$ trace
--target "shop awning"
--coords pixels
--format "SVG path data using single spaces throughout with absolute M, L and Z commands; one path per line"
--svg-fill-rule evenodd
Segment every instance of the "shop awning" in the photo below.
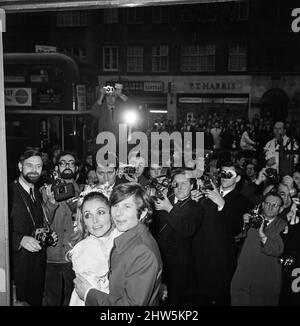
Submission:
M 90 9 L 108 8 L 119 7 L 132 7 L 143 6 L 164 5 L 189 4 L 204 3 L 226 2 L 237 1 L 245 1 L 243 0 L 176 0 L 99 0 L 95 1 L 89 0 L 82 0 L 78 1 L 72 0 L 4 0 L 0 1 L 0 8 L 2 8 L 7 12 L 43 11 L 56 10 Z

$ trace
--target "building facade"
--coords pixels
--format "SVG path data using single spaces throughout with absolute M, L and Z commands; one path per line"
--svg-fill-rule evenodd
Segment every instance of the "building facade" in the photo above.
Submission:
M 112 84 L 116 81 L 123 83 L 127 94 L 137 100 L 150 114 L 152 122 L 166 116 L 173 121 L 185 120 L 187 116 L 201 116 L 216 112 L 225 115 L 251 118 L 256 114 L 263 115 L 270 112 L 275 119 L 298 119 L 300 104 L 300 64 L 298 59 L 300 52 L 299 34 L 294 32 L 291 27 L 293 21 L 292 12 L 297 6 L 297 1 L 273 1 L 246 0 L 239 2 L 127 8 L 68 12 L 64 11 L 34 14 L 15 15 L 10 13 L 7 18 L 7 32 L 4 39 L 4 52 L 32 52 L 37 44 L 55 46 L 59 52 L 65 53 L 84 63 L 92 64 L 97 71 L 99 84 Z M 20 41 L 15 43 L 16 34 Z M 38 21 L 41 27 L 35 28 Z

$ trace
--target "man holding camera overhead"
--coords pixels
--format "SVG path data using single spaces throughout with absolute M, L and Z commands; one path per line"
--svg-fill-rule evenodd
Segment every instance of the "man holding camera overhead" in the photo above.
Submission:
M 123 85 L 118 83 L 113 86 L 107 86 L 101 87 L 97 101 L 93 104 L 91 115 L 98 119 L 98 132 L 108 131 L 113 133 L 117 136 L 118 134 L 119 122 L 119 112 L 122 106 L 128 99 L 126 95 L 122 94 Z
M 66 254 L 70 249 L 69 241 L 74 229 L 72 216 L 76 209 L 77 205 L 76 197 L 78 197 L 80 192 L 79 186 L 75 181 L 78 170 L 77 157 L 75 153 L 64 151 L 58 156 L 55 169 L 58 177 L 53 183 L 52 188 L 54 197 L 56 204 L 56 211 L 51 226 L 54 231 L 58 234 L 58 242 L 56 246 L 47 248 L 47 263 L 45 287 L 44 298 L 44 305 L 49 306 L 64 306 L 68 305 L 73 289 L 73 280 L 75 276 L 73 271 L 71 262 L 66 262 Z
M 39 234 L 38 231 L 44 231 L 45 224 L 52 219 L 56 205 L 52 198 L 49 185 L 45 189 L 44 205 L 42 199 L 41 195 L 35 186 L 41 176 L 43 166 L 41 155 L 36 149 L 29 148 L 22 153 L 19 159 L 18 166 L 20 173 L 20 177 L 10 185 L 9 199 L 10 235 L 12 259 L 12 275 L 16 289 L 16 296 L 14 305 L 22 305 L 41 306 L 45 279 L 46 259 L 46 248 L 36 235 Z M 53 241 L 52 246 L 58 238 L 53 233 L 49 234 Z

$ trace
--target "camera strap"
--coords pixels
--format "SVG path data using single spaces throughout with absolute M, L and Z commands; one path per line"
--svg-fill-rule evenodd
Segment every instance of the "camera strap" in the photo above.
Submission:
M 25 205 L 31 219 L 34 227 L 36 230 L 36 223 L 34 219 L 30 209 L 28 205 L 28 203 L 23 194 L 20 188 L 19 189 L 20 185 L 15 179 L 15 183 L 21 197 Z M 43 219 L 46 225 L 46 227 L 50 228 L 50 224 L 48 219 L 43 205 L 41 205 L 42 210 L 44 219 Z
M 34 228 L 36 228 L 36 223 L 33 217 L 29 207 L 27 201 L 24 196 L 20 188 L 19 189 L 20 185 L 15 179 L 16 188 L 17 188 L 20 195 L 25 205 L 31 219 L 33 224 Z

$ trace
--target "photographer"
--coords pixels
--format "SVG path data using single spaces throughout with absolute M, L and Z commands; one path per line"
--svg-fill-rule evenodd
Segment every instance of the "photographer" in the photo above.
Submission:
M 282 234 L 282 238 L 284 243 L 284 251 L 281 257 L 280 262 L 282 265 L 282 287 L 281 289 L 279 305 L 284 306 L 300 306 L 300 292 L 295 291 L 293 285 L 295 282 L 295 276 L 293 271 L 300 266 L 300 205 L 299 198 L 294 198 L 293 201 L 294 202 L 289 213 L 287 214 L 287 218 L 288 224 Z
M 92 107 L 91 115 L 98 120 L 98 132 L 107 131 L 114 133 L 117 137 L 118 134 L 119 122 L 119 112 L 124 104 L 128 99 L 126 95 L 122 94 L 123 84 L 115 84 L 115 87 L 109 86 L 101 87 L 98 98 Z
M 161 199 L 157 197 L 155 201 L 155 207 L 156 211 L 154 217 L 155 230 L 154 235 L 158 243 L 162 258 L 164 267 L 163 272 L 163 283 L 166 284 L 168 293 L 167 305 L 186 305 L 194 303 L 196 291 L 195 276 L 195 264 L 192 249 L 192 239 L 196 232 L 201 220 L 198 216 L 198 206 L 196 202 L 192 201 L 190 197 L 192 186 L 192 182 L 185 169 L 177 169 L 173 171 L 172 180 L 172 185 L 174 192 L 168 197 L 164 193 Z
M 144 187 L 147 185 L 148 181 L 146 177 L 144 176 L 145 166 L 145 159 L 136 152 L 131 152 L 128 159 L 129 163 L 129 166 L 131 166 L 135 172 L 131 174 L 132 173 L 124 173 L 123 175 L 127 181 L 132 182 L 136 182 L 140 184 L 140 185 Z
M 56 211 L 51 226 L 58 235 L 58 242 L 56 247 L 49 247 L 47 251 L 47 263 L 45 287 L 44 298 L 44 305 L 49 306 L 64 306 L 69 304 L 70 297 L 73 290 L 73 280 L 75 276 L 73 272 L 71 263 L 66 261 L 66 254 L 70 249 L 69 241 L 73 231 L 73 224 L 72 215 L 76 208 L 76 199 L 80 192 L 78 184 L 74 181 L 78 170 L 77 157 L 73 152 L 64 151 L 58 156 L 55 169 L 60 179 L 56 187 L 52 186 L 53 192 L 53 197 L 56 193 Z
M 231 303 L 235 306 L 273 306 L 278 304 L 281 282 L 281 267 L 278 261 L 279 256 L 282 254 L 284 247 L 280 234 L 284 229 L 286 224 L 279 216 L 279 212 L 283 204 L 281 197 L 275 193 L 270 193 L 265 196 L 262 206 L 261 219 L 258 229 L 250 226 L 238 260 L 238 265 L 232 280 L 231 287 Z M 249 223 L 251 216 L 250 214 L 244 214 L 243 218 L 245 223 Z
M 10 234 L 12 261 L 11 260 L 12 279 L 14 280 L 16 288 L 16 300 L 21 302 L 25 305 L 40 306 L 42 303 L 46 265 L 46 248 L 34 235 L 37 231 L 45 226 L 46 219 L 51 220 L 56 206 L 48 186 L 45 190 L 44 205 L 40 193 L 35 186 L 41 176 L 43 163 L 42 162 L 41 153 L 34 149 L 27 149 L 19 158 L 18 166 L 20 173 L 20 177 L 10 185 L 9 200 Z M 54 242 L 57 239 L 55 235 Z

